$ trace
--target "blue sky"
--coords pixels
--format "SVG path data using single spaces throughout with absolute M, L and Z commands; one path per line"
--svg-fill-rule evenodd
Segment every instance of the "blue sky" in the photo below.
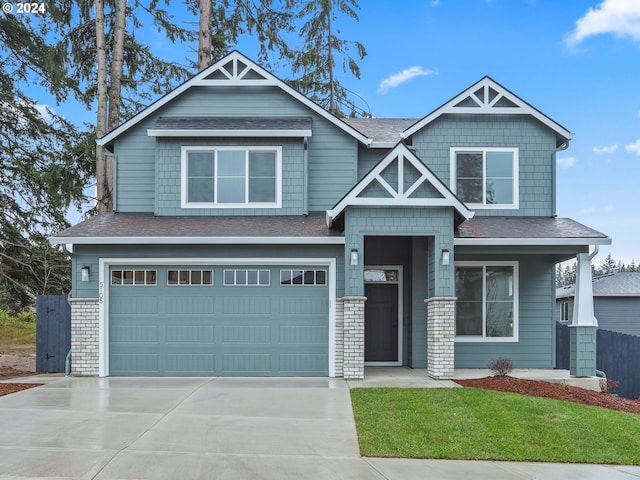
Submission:
M 640 184 L 640 0 L 397 0 L 360 0 L 360 22 L 341 17 L 337 25 L 343 38 L 357 40 L 365 45 L 368 55 L 360 63 L 361 79 L 357 80 L 346 74 L 339 75 L 339 81 L 366 100 L 370 110 L 376 117 L 422 117 L 487 74 L 492 78 L 575 134 L 568 149 L 558 153 L 557 214 L 561 217 L 569 217 L 613 237 L 613 245 L 601 248 L 594 262 L 598 266 L 609 252 L 619 261 L 640 263 L 640 217 L 638 211 Z M 183 59 L 190 48 L 195 58 L 195 46 L 177 47 L 153 31 L 148 31 L 150 42 L 156 55 Z M 75 121 L 94 121 L 95 112 L 81 112 L 71 104 L 49 107 Z M 183 3 L 173 3 L 169 9 L 179 22 L 183 19 L 194 22 Z M 255 58 L 255 43 L 245 38 L 236 47 L 248 56 Z M 276 75 L 285 77 L 288 73 L 275 71 Z

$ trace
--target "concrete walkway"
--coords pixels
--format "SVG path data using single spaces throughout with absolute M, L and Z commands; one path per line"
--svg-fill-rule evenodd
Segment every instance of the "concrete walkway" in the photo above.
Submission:
M 59 376 L 36 376 L 22 381 L 47 382 L 44 386 L 0 397 L 0 479 L 31 478 L 86 479 L 362 479 L 366 480 L 427 478 L 434 479 L 534 479 L 563 478 L 627 480 L 640 478 L 640 467 L 622 467 L 492 462 L 360 458 L 349 394 L 349 382 L 340 379 L 174 378 L 66 378 Z M 383 383 L 382 371 L 368 372 L 368 382 Z M 387 384 L 398 383 L 398 378 L 387 376 Z M 402 373 L 396 368 L 394 375 L 407 376 Z

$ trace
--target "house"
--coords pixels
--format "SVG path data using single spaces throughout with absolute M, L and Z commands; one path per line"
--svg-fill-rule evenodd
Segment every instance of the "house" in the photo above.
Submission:
M 238 52 L 231 52 L 97 141 L 109 151 L 114 163 L 114 212 L 98 215 L 55 235 L 51 241 L 72 248 L 72 373 L 76 375 L 213 376 L 311 376 L 363 378 L 365 365 L 424 367 L 433 378 L 451 378 L 455 367 L 485 367 L 495 357 L 509 357 L 517 367 L 555 367 L 554 264 L 573 257 L 589 276 L 589 246 L 611 243 L 607 236 L 570 219 L 556 218 L 555 153 L 567 147 L 573 134 L 487 76 L 420 119 L 338 119 Z M 576 375 L 591 374 L 595 360 L 589 357 L 594 335 L 593 319 L 585 312 L 576 328 L 576 359 Z
M 620 272 L 593 278 L 593 297 L 594 313 L 598 323 L 598 328 L 635 336 L 640 336 L 640 272 Z M 556 317 L 558 322 L 567 323 L 572 320 L 575 291 L 575 285 L 556 289 Z

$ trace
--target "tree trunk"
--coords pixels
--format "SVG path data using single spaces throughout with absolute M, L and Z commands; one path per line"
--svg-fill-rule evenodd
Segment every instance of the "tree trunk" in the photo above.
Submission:
M 98 72 L 97 73 L 97 100 L 98 102 L 97 111 L 96 134 L 99 139 L 107 133 L 107 65 L 105 44 L 104 21 L 104 0 L 94 0 L 95 12 L 95 22 Z M 111 211 L 109 197 L 110 199 L 110 193 L 106 162 L 106 157 L 103 153 L 103 147 L 96 145 L 96 192 L 97 210 L 101 213 Z
M 198 65 L 198 71 L 201 71 L 211 65 L 212 58 L 211 57 L 212 43 L 211 30 L 212 8 L 212 0 L 199 0 L 199 10 L 200 16 L 199 20 Z

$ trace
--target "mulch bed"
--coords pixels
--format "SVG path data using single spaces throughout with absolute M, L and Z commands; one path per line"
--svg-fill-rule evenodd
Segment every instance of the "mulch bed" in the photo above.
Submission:
M 1 396 L 17 392 L 23 390 L 39 386 L 42 384 L 30 383 L 0 383 L 0 396 Z M 9 367 L 0 367 L 0 380 L 23 377 L 36 374 L 33 372 L 27 372 Z
M 480 388 L 540 397 L 551 398 L 627 412 L 636 414 L 640 414 L 640 400 L 633 400 L 620 397 L 610 394 L 581 388 L 564 384 L 535 380 L 520 379 L 508 376 L 494 376 L 476 379 L 454 380 L 458 384 L 464 387 Z

